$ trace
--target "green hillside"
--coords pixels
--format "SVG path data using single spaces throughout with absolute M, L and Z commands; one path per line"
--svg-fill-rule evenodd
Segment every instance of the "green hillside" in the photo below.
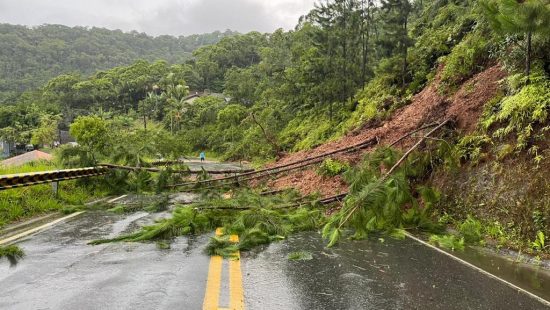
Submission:
M 119 30 L 109 30 L 101 28 L 70 27 L 59 25 L 45 25 L 31 28 L 23 26 L 4 24 L 0 24 L 0 102 L 8 101 L 23 91 L 41 86 L 50 79 L 61 74 L 74 72 L 85 75 L 91 74 L 97 71 L 123 65 L 127 65 L 139 59 L 143 59 L 151 61 L 162 59 L 172 63 L 180 63 L 190 59 L 191 53 L 199 47 L 216 43 L 223 37 L 234 34 L 230 31 L 177 37 L 167 36 L 152 37 L 142 33 L 135 32 L 126 33 Z

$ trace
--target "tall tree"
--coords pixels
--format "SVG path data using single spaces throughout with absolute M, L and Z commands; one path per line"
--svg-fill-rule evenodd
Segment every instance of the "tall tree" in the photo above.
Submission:
M 402 87 L 406 86 L 408 75 L 407 69 L 408 65 L 407 61 L 408 49 L 412 44 L 408 34 L 408 24 L 409 16 L 412 10 L 412 4 L 407 0 L 382 0 L 381 11 L 382 9 L 382 18 L 384 21 L 384 27 L 383 40 L 387 49 L 388 56 L 392 55 L 396 53 L 400 54 L 402 59 L 401 72 Z
M 479 2 L 485 14 L 494 29 L 498 32 L 508 34 L 518 34 L 525 35 L 526 47 L 525 73 L 528 81 L 531 70 L 532 36 L 538 34 L 550 34 L 550 1 L 546 0 L 484 0 Z

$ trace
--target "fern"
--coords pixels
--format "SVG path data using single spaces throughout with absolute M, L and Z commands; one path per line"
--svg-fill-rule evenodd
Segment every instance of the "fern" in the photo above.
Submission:
M 433 223 L 428 216 L 428 212 L 433 204 L 439 200 L 439 193 L 429 187 L 418 187 L 425 206 L 421 208 L 417 198 L 413 196 L 410 179 L 423 176 L 432 159 L 419 153 L 415 154 L 390 176 L 382 176 L 383 172 L 393 166 L 397 160 L 397 152 L 388 148 L 379 148 L 373 153 L 366 155 L 359 168 L 351 169 L 345 173 L 344 178 L 350 183 L 348 195 L 343 204 L 342 208 L 329 219 L 323 230 L 323 237 L 328 240 L 328 246 L 333 246 L 340 240 L 344 233 L 344 227 L 351 228 L 353 232 L 350 238 L 357 239 L 362 239 L 372 232 L 382 232 L 391 233 L 404 227 L 409 228 L 417 228 L 430 231 L 441 231 L 441 225 Z M 420 167 L 412 168 L 411 165 L 419 165 Z
M 464 238 L 467 243 L 477 243 L 481 241 L 483 237 L 482 236 L 482 227 L 481 223 L 469 215 L 467 218 L 459 227 L 460 232 Z
M 429 241 L 430 243 L 436 245 L 440 247 L 454 251 L 456 251 L 454 250 L 463 251 L 465 247 L 465 242 L 464 238 L 460 238 L 460 239 L 453 235 L 431 235 Z
M 349 164 L 341 162 L 340 161 L 329 158 L 325 160 L 324 160 L 318 169 L 317 168 L 317 173 L 322 176 L 333 177 L 341 174 L 348 170 L 350 168 Z
M 548 246 L 545 246 L 545 235 L 542 231 L 538 231 L 535 239 L 531 244 L 533 248 L 537 251 L 541 252 L 545 250 Z
M 494 125 L 500 125 L 492 132 L 492 137 L 501 140 L 513 134 L 516 136 L 516 150 L 520 151 L 527 148 L 538 139 L 544 136 L 544 126 L 548 123 L 550 107 L 550 80 L 542 73 L 535 73 L 531 79 L 531 83 L 514 92 L 509 96 L 504 98 L 497 104 L 491 108 L 491 113 L 488 112 L 484 113 L 484 118 L 481 123 L 483 128 L 487 130 Z M 508 80 L 508 84 L 512 84 L 516 76 L 511 76 Z

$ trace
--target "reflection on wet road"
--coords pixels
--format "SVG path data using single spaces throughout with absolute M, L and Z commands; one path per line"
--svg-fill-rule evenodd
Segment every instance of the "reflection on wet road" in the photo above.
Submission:
M 286 242 L 272 245 L 263 252 L 243 254 L 243 263 L 245 298 L 249 309 L 510 309 L 549 309 L 540 302 L 426 247 L 409 239 L 401 240 L 387 239 L 382 243 L 375 239 L 362 241 L 344 242 L 334 249 L 326 249 L 317 234 L 305 233 L 290 238 Z M 293 251 L 310 251 L 313 255 L 313 260 L 295 261 L 284 259 Z
M 251 252 L 242 254 L 242 271 L 246 309 L 547 309 L 542 303 L 499 282 L 479 273 L 411 240 L 372 240 L 342 243 L 335 249 L 326 249 L 317 232 L 298 234 L 285 241 Z M 202 252 L 209 236 L 177 238 L 169 250 L 159 250 L 154 243 L 120 243 L 92 246 L 85 244 L 91 240 L 131 230 L 152 220 L 154 216 L 143 212 L 125 215 L 117 215 L 98 211 L 87 213 L 20 242 L 20 246 L 26 251 L 27 257 L 13 269 L 4 261 L 0 261 L 0 309 L 202 309 L 210 259 Z M 313 255 L 311 260 L 296 261 L 287 259 L 288 254 L 297 251 L 308 251 Z M 228 296 L 220 296 L 220 301 L 228 301 Z M 222 274 L 222 281 L 227 280 L 228 275 Z
M 230 170 L 249 169 L 250 167 L 238 163 L 224 162 L 215 162 L 211 161 L 201 162 L 198 160 L 191 160 L 187 161 L 182 162 L 188 166 L 190 170 L 195 171 L 199 171 L 203 168 L 206 170 Z
M 135 243 L 122 243 L 93 246 L 86 245 L 88 241 L 110 235 L 114 229 L 123 230 L 117 223 L 126 222 L 124 216 L 96 212 L 92 212 L 72 221 L 64 223 L 20 243 L 28 256 L 14 268 L 9 268 L 4 262 L 0 263 L 0 308 L 7 309 L 182 309 L 201 309 L 209 258 L 202 254 L 202 247 L 209 240 L 207 236 L 192 238 L 178 238 L 172 245 L 172 250 L 158 250 L 155 244 Z

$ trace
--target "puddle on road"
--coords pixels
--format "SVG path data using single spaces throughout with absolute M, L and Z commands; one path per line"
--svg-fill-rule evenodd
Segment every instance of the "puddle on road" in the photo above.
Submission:
M 123 232 L 125 232 L 132 223 L 140 219 L 149 215 L 149 213 L 145 212 L 137 212 L 137 213 L 127 216 L 121 220 L 119 221 L 114 222 L 112 226 L 112 232 L 105 238 L 113 238 L 117 237 Z
M 514 284 L 535 294 L 547 300 L 550 300 L 550 271 L 541 267 L 514 261 L 510 258 L 498 255 L 486 249 L 471 248 L 467 247 L 464 252 L 452 253 L 456 256 L 494 275 Z
M 256 308 L 271 302 L 285 309 L 407 309 L 412 308 L 439 309 L 547 309 L 540 302 L 498 281 L 480 273 L 410 239 L 396 240 L 386 238 L 383 243 L 374 238 L 361 241 L 343 241 L 336 247 L 328 250 L 317 232 L 296 234 L 285 241 L 243 254 L 245 291 L 252 290 L 263 302 L 249 301 L 249 306 Z M 542 270 L 515 268 L 507 260 L 476 255 L 477 262 L 467 259 L 474 265 L 487 264 L 515 276 L 505 279 L 545 299 L 550 291 L 548 273 Z M 287 259 L 288 254 L 297 251 L 309 251 L 314 259 L 305 261 Z M 501 275 L 486 268 L 491 274 Z

